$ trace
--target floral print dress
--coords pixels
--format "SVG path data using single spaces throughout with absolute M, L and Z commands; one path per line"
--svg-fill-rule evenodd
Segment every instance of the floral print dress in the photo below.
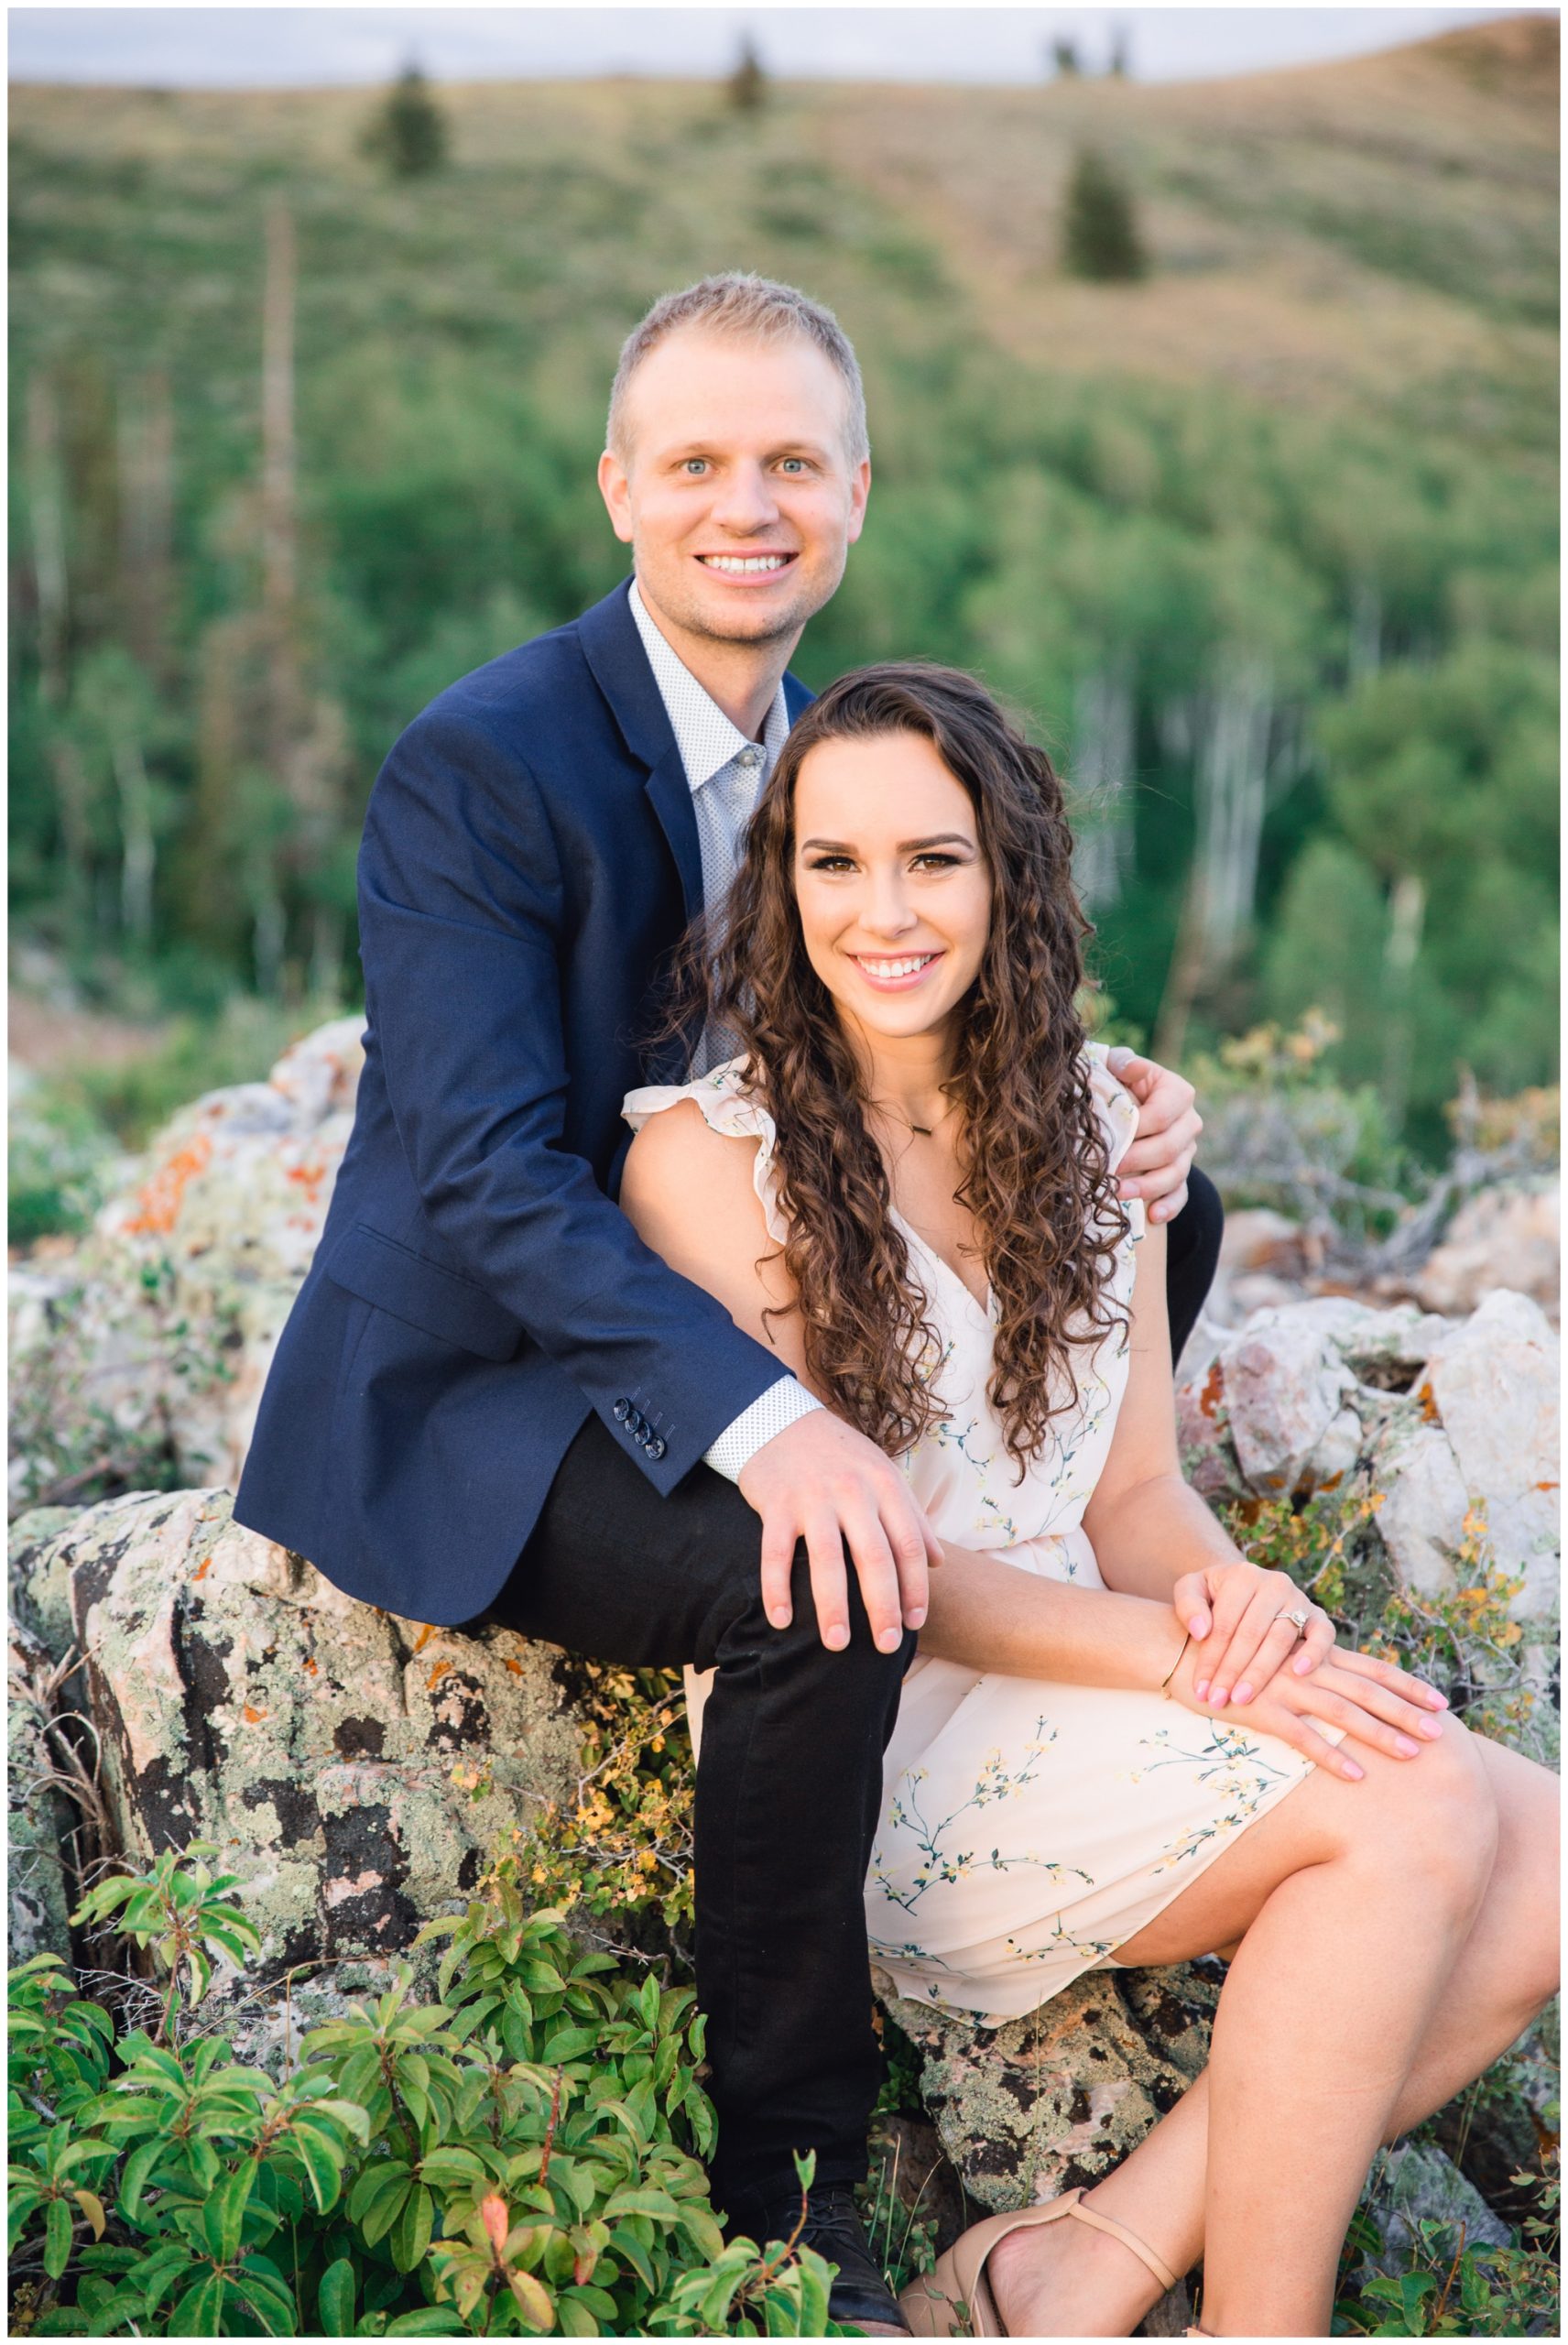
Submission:
M 1312 1771 L 1312 1761 L 1235 1718 L 1207 1720 L 1153 1693 L 986 1674 L 936 1657 L 918 1656 L 908 1674 L 885 1765 L 883 1810 L 866 1884 L 866 1909 L 873 1963 L 887 1988 L 981 2023 L 997 2024 L 1038 2007 L 1143 1928 L 1257 1818 Z M 1105 1587 L 1081 1520 L 1108 1452 L 1129 1365 L 1125 1326 L 1082 1350 L 1075 1405 L 1053 1419 L 1048 1442 L 1018 1481 L 985 1391 L 992 1362 L 993 1314 L 901 1216 L 898 1221 L 942 1347 L 932 1379 L 946 1414 L 900 1461 L 913 1492 L 940 1536 L 956 1545 L 1001 1554 L 1017 1568 L 1090 1587 Z M 623 1109 L 635 1129 L 658 1111 L 691 1097 L 714 1129 L 758 1140 L 754 1181 L 771 1236 L 785 1238 L 772 1162 L 776 1129 L 731 1061 L 691 1084 L 630 1092 Z M 1138 1107 L 1091 1044 L 1090 1078 L 1114 1169 L 1135 1136 Z M 1115 1305 L 1131 1298 L 1144 1224 L 1142 1202 L 1132 1200 L 1108 1294 Z M 708 1681 L 686 1673 L 694 1736 Z

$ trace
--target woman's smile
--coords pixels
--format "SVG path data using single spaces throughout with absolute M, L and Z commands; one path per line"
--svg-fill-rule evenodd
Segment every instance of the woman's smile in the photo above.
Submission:
M 945 956 L 945 948 L 934 948 L 898 956 L 852 951 L 845 956 L 851 959 L 865 979 L 879 992 L 901 992 L 914 989 Z

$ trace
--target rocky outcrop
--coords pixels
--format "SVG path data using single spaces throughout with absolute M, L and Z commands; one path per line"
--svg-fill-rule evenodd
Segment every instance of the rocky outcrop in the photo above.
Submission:
M 1122 2159 L 1196 2078 L 1206 2061 L 1209 2027 L 1219 1997 L 1219 1970 L 1186 1965 L 1168 1969 L 1094 1972 L 1082 1977 L 1037 2012 L 993 2029 L 977 2028 L 908 1999 L 884 1997 L 893 2020 L 922 2055 L 921 2093 L 942 2143 L 969 2196 L 987 2211 L 1002 2211 L 1094 2182 Z
M 19 1621 L 11 1621 L 8 1641 L 7 1764 L 7 1859 L 10 1964 L 16 1966 L 46 1950 L 70 1959 L 69 1915 L 72 1897 L 63 1852 L 65 1838 L 73 1820 L 72 1810 L 55 1784 L 56 1762 L 47 1734 L 52 1706 L 49 1695 L 52 1657 L 44 1641 Z
M 90 1237 L 69 1256 L 19 1266 L 12 1277 L 13 1506 L 24 1506 L 96 1464 L 134 1478 L 138 1459 L 172 1467 L 172 1478 L 191 1485 L 236 1482 L 282 1324 L 315 1251 L 351 1126 L 360 1066 L 362 1019 L 351 1016 L 321 1028 L 288 1051 L 267 1080 L 212 1092 L 178 1114 L 158 1136 L 129 1183 L 101 1210 Z
M 66 1522 L 18 1523 L 15 1573 L 26 1608 L 60 1639 L 68 1627 L 84 1653 L 87 1705 L 103 1742 L 105 1795 L 119 1846 L 142 1857 L 201 1838 L 215 1840 L 265 1942 L 252 1978 L 273 1978 L 289 1964 L 404 1950 L 421 1922 L 459 1906 L 505 1834 L 573 1783 L 577 1733 L 553 1679 L 554 1652 L 497 1628 L 472 1636 L 399 1619 L 344 1597 L 299 1559 L 234 1524 L 226 1492 L 201 1490 L 108 1500 Z
M 1560 1194 L 1555 1180 L 1498 1185 L 1473 1196 L 1455 1214 L 1441 1244 L 1436 1247 L 1413 1282 L 1413 1293 L 1425 1309 L 1454 1315 L 1474 1311 L 1489 1292 L 1503 1286 L 1529 1296 L 1549 1313 L 1556 1311 L 1561 1271 Z
M 1527 1296 L 1497 1289 L 1466 1318 L 1454 1321 L 1407 1304 L 1380 1310 L 1335 1295 L 1259 1311 L 1236 1331 L 1210 1336 L 1209 1357 L 1191 1363 L 1178 1394 L 1179 1423 L 1189 1478 L 1210 1500 L 1306 1496 L 1356 1481 L 1381 1500 L 1377 1530 L 1401 1586 L 1421 1595 L 1441 1594 L 1455 1586 L 1455 1554 L 1481 1519 L 1498 1566 L 1525 1582 L 1513 1608 L 1521 1621 L 1544 1621 L 1555 1602 L 1558 1558 L 1558 1337 L 1538 1304 Z
M 906 1999 L 884 1996 L 889 2015 L 923 2056 L 920 2089 L 942 2148 L 967 2197 L 983 2214 L 1008 2210 L 1094 2183 L 1127 2155 L 1193 2081 L 1207 2061 L 1209 2033 L 1221 1986 L 1217 1963 L 1155 1969 L 1094 1972 L 1081 1978 L 1036 2012 L 992 2030 L 977 2028 Z M 1179 2286 L 1143 2324 L 1148 2336 L 1180 2335 L 1191 2317 L 1186 2292 Z

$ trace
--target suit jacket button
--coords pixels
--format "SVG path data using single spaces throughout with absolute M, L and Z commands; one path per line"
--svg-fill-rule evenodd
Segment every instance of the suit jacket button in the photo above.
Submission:
M 647 1442 L 646 1448 L 648 1458 L 657 1463 L 666 1455 L 666 1445 L 662 1438 L 656 1436 Z
M 623 1397 L 615 1403 L 613 1413 L 616 1422 L 624 1423 L 630 1413 L 630 1402 Z

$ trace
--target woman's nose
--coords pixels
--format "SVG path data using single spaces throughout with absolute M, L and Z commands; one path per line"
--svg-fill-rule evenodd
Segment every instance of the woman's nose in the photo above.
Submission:
M 867 928 L 881 936 L 896 937 L 906 933 L 916 922 L 917 916 L 898 878 L 888 875 L 873 878 L 863 919 Z

